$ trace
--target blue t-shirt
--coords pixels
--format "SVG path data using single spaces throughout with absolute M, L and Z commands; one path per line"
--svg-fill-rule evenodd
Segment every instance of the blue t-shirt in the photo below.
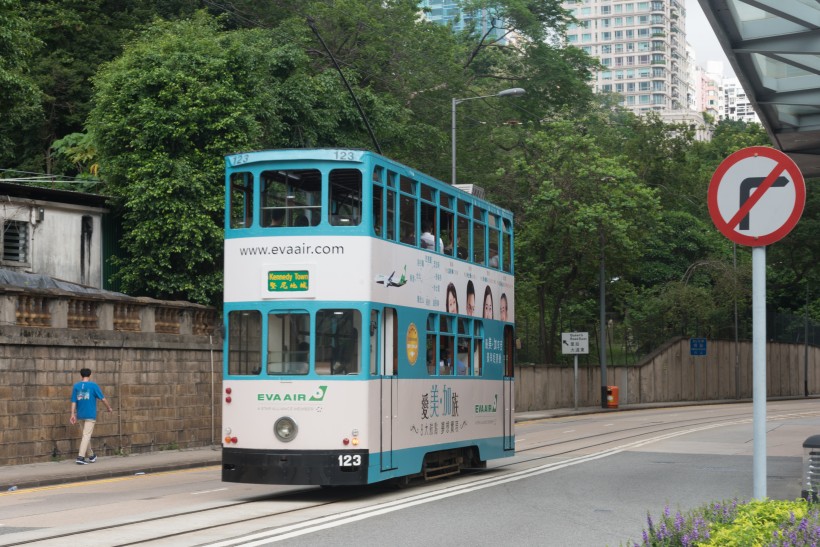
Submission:
M 98 385 L 91 381 L 81 381 L 74 384 L 71 397 L 71 402 L 77 404 L 77 418 L 81 420 L 96 420 L 97 413 L 96 404 L 98 399 L 103 399 L 104 395 Z

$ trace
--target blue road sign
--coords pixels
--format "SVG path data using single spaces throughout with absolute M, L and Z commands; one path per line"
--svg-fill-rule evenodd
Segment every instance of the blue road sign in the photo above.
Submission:
M 690 355 L 695 356 L 705 356 L 707 353 L 707 338 L 690 338 Z

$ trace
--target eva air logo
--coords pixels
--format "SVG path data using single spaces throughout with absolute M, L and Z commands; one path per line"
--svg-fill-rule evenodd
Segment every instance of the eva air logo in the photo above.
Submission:
M 268 402 L 322 402 L 326 394 L 327 386 L 323 385 L 317 388 L 309 398 L 306 393 L 290 392 L 257 393 L 257 401 Z
M 324 386 L 319 386 L 312 396 L 311 395 L 310 401 L 322 401 L 324 398 L 327 388 L 327 386 L 322 385 Z

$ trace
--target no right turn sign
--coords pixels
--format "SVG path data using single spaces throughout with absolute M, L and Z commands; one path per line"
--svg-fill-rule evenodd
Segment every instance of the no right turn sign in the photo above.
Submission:
M 708 205 L 710 214 L 718 230 L 731 240 L 739 244 L 750 246 L 765 246 L 780 240 L 792 230 L 801 216 L 805 203 L 806 188 L 802 174 L 792 159 L 782 152 L 773 148 L 757 146 L 746 148 L 732 154 L 722 162 L 711 179 L 708 194 Z

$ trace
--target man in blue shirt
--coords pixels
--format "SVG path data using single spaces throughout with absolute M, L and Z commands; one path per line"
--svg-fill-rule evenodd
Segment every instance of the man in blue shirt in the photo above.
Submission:
M 112 412 L 112 408 L 104 396 L 98 385 L 90 380 L 91 370 L 85 367 L 80 371 L 81 381 L 74 384 L 71 397 L 71 411 L 70 424 L 76 424 L 78 420 L 83 421 L 83 433 L 78 456 L 76 463 L 82 465 L 96 462 L 97 458 L 93 451 L 89 448 L 90 441 L 96 421 L 97 413 L 97 399 L 101 400 L 107 407 L 108 412 Z

